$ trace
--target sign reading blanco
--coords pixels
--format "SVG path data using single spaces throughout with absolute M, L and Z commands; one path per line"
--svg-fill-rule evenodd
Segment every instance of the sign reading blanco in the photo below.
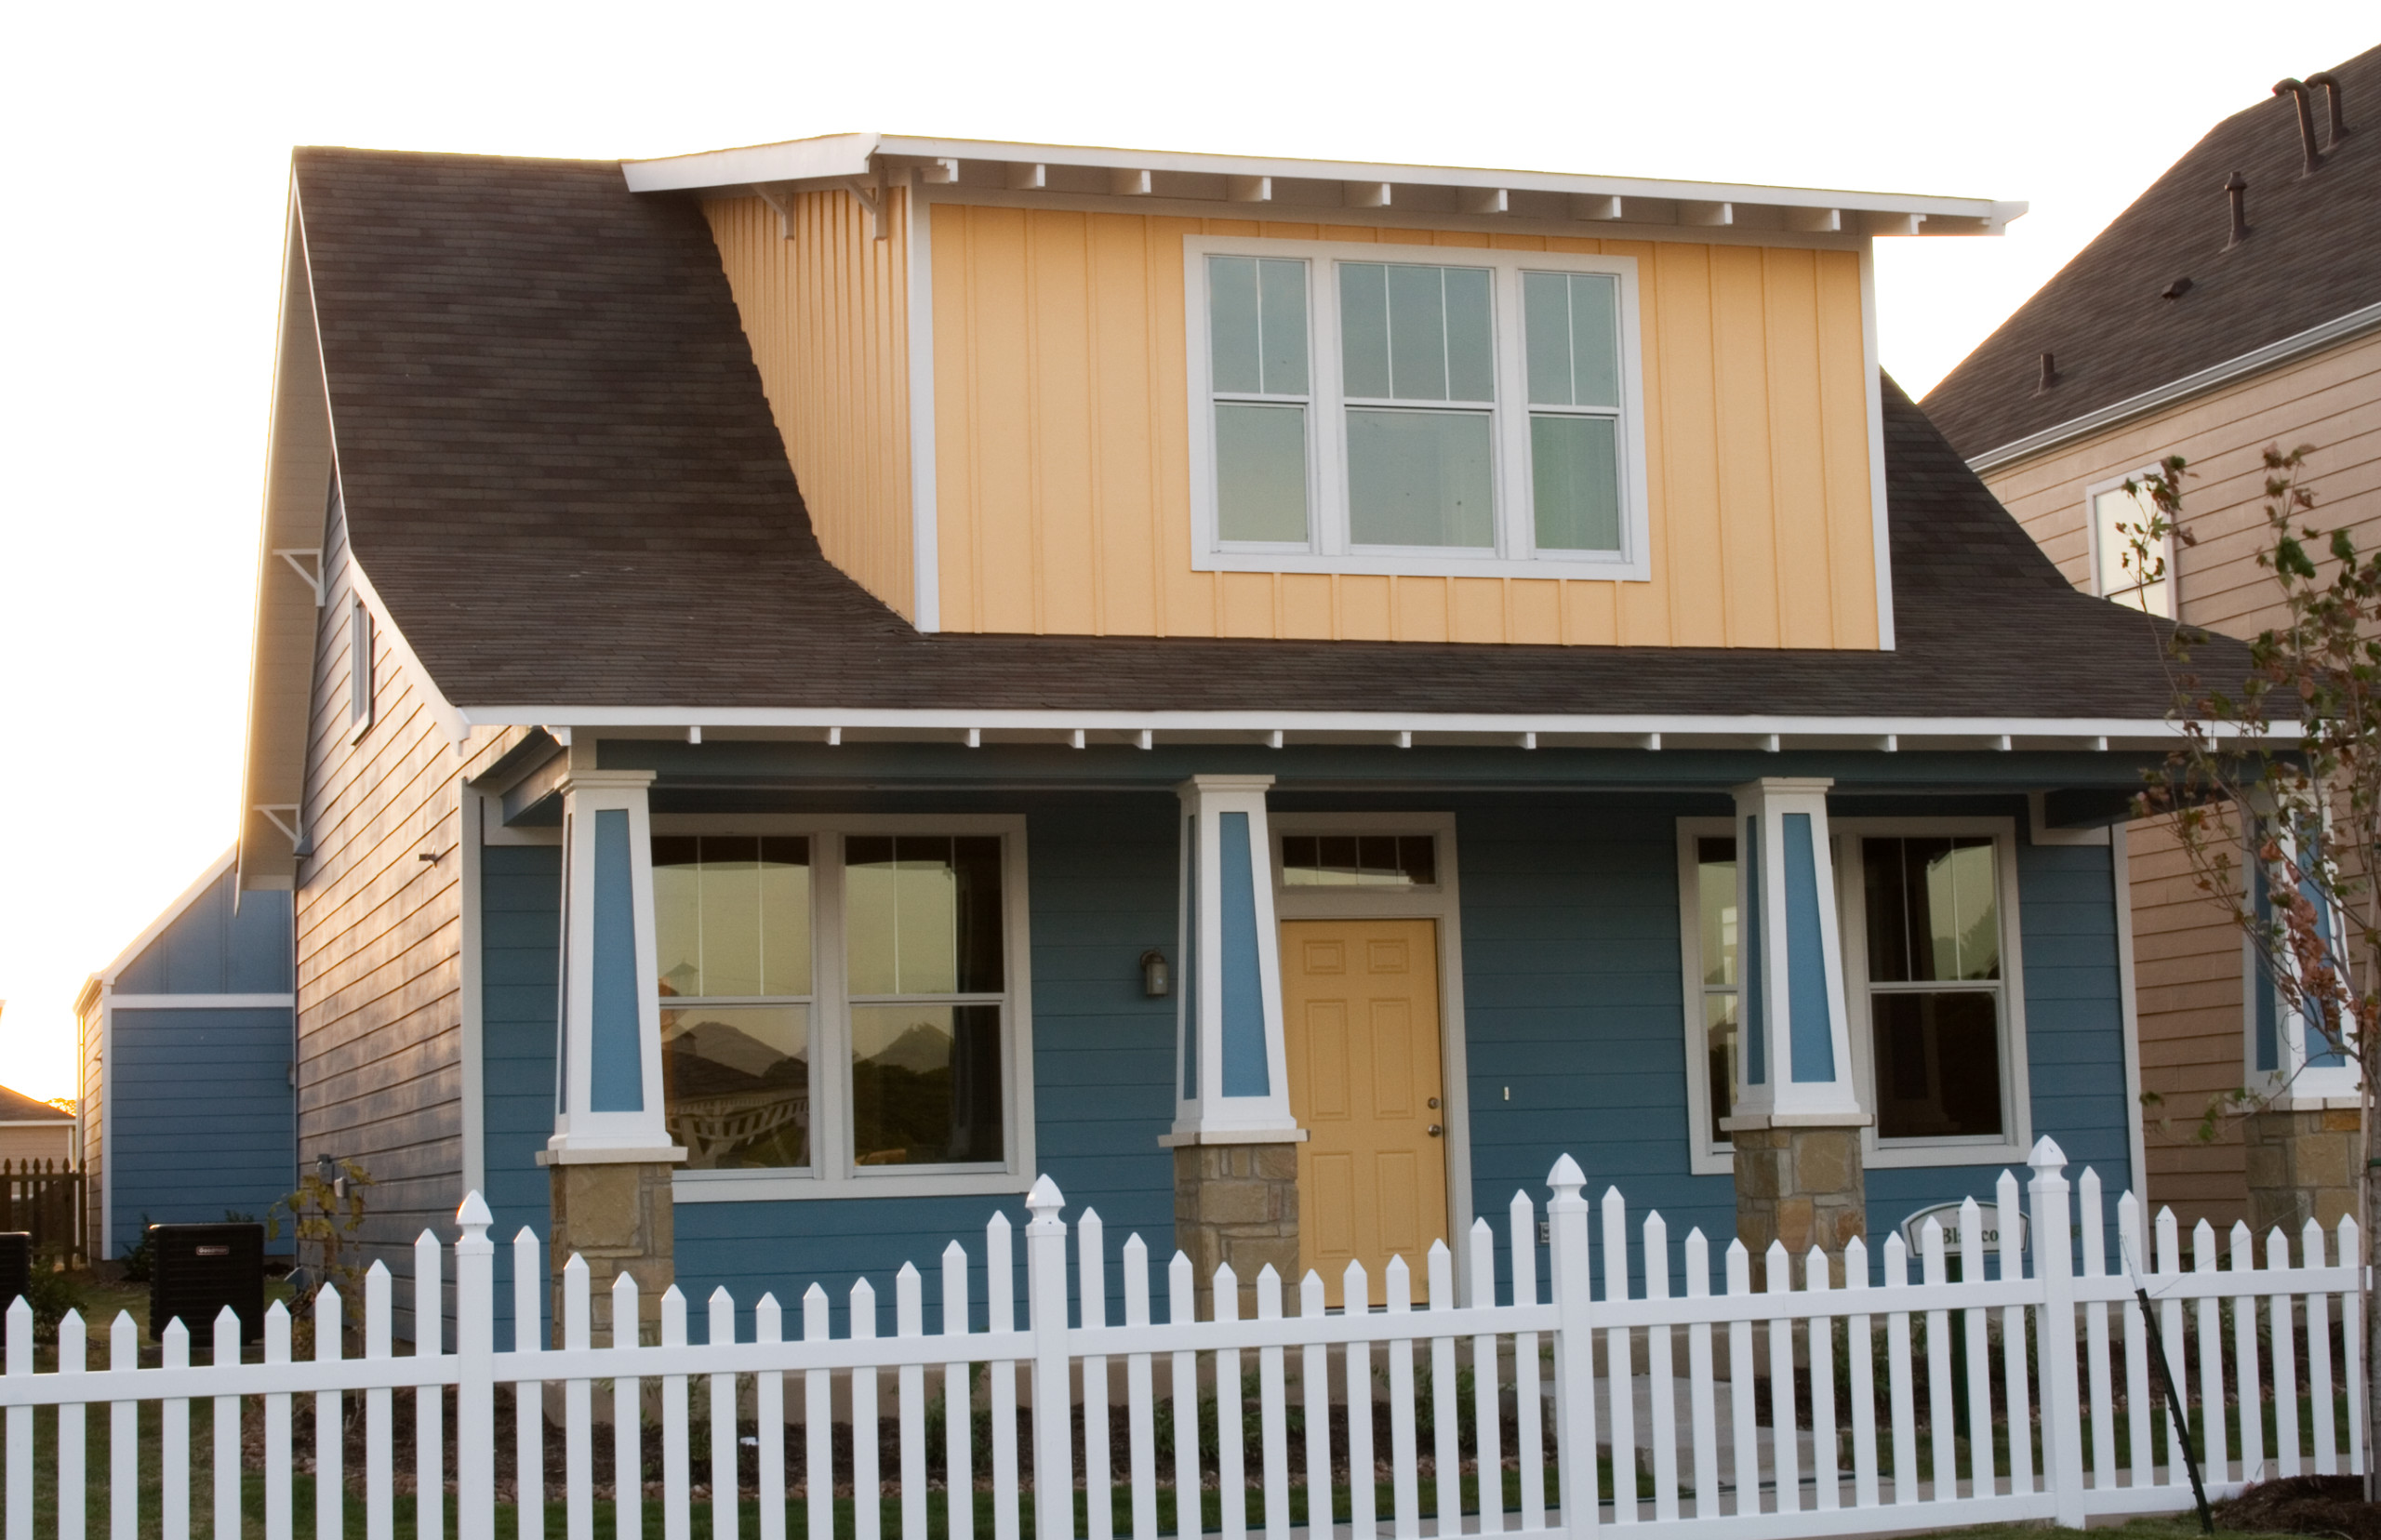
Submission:
M 1913 1259 L 1923 1255 L 1922 1234 L 1927 1220 L 1934 1219 L 1940 1225 L 1947 1256 L 1956 1260 L 1962 1240 L 1960 1229 L 1962 1202 L 1947 1202 L 1922 1209 L 1906 1217 L 1899 1228 Z M 1997 1255 L 2002 1240 L 1998 1207 L 1978 1206 L 1981 1245 L 1988 1255 Z M 2021 1211 L 2017 1217 L 2017 1242 L 2020 1253 L 2029 1246 L 2028 1218 Z

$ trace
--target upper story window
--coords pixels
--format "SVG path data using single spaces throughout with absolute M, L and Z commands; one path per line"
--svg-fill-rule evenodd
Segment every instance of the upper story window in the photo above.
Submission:
M 1215 570 L 1610 578 L 1648 577 L 1633 259 L 1197 238 L 1188 241 L 1196 566 Z
M 350 652 L 349 726 L 351 742 L 361 737 L 373 723 L 375 709 L 374 629 L 370 610 L 360 600 L 351 604 L 349 646 Z
M 2175 617 L 2172 536 L 2147 544 L 2148 565 L 2144 568 L 2140 537 L 2155 515 L 2154 505 L 2146 491 L 2127 492 L 2125 481 L 2139 482 L 2151 471 L 2147 468 L 2129 476 L 2096 485 L 2087 493 L 2090 538 L 2095 592 L 2114 602 L 2170 619 Z

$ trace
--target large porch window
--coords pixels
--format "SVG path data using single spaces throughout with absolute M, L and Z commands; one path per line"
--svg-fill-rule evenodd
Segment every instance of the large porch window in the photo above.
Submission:
M 1023 1073 L 1021 820 L 860 820 L 870 827 L 792 829 L 775 816 L 713 831 L 720 820 L 657 816 L 652 856 L 666 1127 L 687 1153 L 678 1200 L 1007 1190 L 1031 1176 L 1030 1089 Z
M 2016 939 L 2014 831 L 2004 819 L 1902 820 L 1835 819 L 1829 849 L 1835 869 L 1856 1081 L 1862 1105 L 1877 1121 L 1867 1135 L 1868 1163 L 1880 1167 L 1995 1162 L 2022 1157 L 2030 1136 Z M 1731 1109 L 1741 1020 L 1736 841 L 1726 819 L 1687 819 L 1679 825 L 1692 1170 L 1713 1175 L 1732 1169 L 1732 1145 L 1719 1122 Z

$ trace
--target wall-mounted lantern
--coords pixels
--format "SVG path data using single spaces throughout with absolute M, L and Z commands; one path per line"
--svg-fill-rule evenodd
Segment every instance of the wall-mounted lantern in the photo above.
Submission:
M 1164 997 L 1169 994 L 1171 986 L 1170 966 L 1164 953 L 1152 948 L 1142 954 L 1139 961 L 1143 975 L 1145 995 L 1151 998 Z

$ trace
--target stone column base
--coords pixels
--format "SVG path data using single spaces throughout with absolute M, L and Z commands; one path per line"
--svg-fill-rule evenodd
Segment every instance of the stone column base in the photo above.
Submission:
M 1842 1285 L 1842 1249 L 1853 1238 L 1866 1236 L 1865 1173 L 1861 1147 L 1861 1123 L 1776 1126 L 1763 1117 L 1724 1120 L 1733 1143 L 1738 1238 L 1750 1255 L 1753 1287 L 1766 1288 L 1766 1255 L 1772 1241 L 1781 1241 L 1795 1262 L 1798 1280 L 1802 1260 L 1815 1244 L 1829 1256 L 1831 1282 Z
M 550 1166 L 552 1233 L 549 1248 L 554 1321 L 563 1321 L 563 1269 L 573 1254 L 586 1260 L 590 1275 L 593 1346 L 609 1346 L 612 1324 L 611 1287 L 621 1273 L 632 1274 L 639 1287 L 640 1342 L 657 1343 L 661 1296 L 674 1281 L 674 1239 L 671 1163 L 645 1162 L 615 1163 L 567 1163 Z
M 1240 1284 L 1240 1319 L 1255 1318 L 1257 1276 L 1269 1264 L 1282 1277 L 1285 1296 L 1296 1289 L 1299 1251 L 1296 1145 L 1291 1143 L 1177 1145 L 1174 1149 L 1176 1242 L 1192 1266 L 1199 1319 L 1213 1319 L 1213 1272 L 1219 1264 L 1230 1264 Z
M 2357 1214 L 2357 1179 L 2362 1161 L 2361 1113 L 2352 1107 L 2314 1109 L 2269 1109 L 2251 1113 L 2242 1121 L 2250 1227 L 2259 1241 L 2277 1227 L 2295 1244 L 2307 1220 L 2312 1216 L 2328 1232 L 2334 1231 L 2340 1219 Z

